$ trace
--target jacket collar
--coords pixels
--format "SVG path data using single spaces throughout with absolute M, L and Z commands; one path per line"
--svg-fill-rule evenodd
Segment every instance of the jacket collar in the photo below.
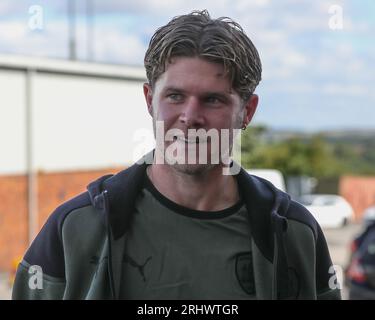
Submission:
M 273 260 L 274 235 L 275 223 L 280 226 L 286 220 L 279 213 L 286 212 L 289 204 L 289 197 L 284 193 L 277 189 L 266 180 L 250 175 L 242 168 L 237 176 L 238 185 L 242 194 L 249 214 L 250 228 L 253 240 L 263 254 L 269 261 Z M 134 211 L 135 201 L 139 193 L 142 188 L 147 165 L 146 161 L 141 161 L 111 177 L 106 176 L 90 184 L 88 188 L 94 207 L 101 209 L 104 208 L 97 203 L 98 195 L 104 190 L 107 192 L 108 204 L 107 220 L 112 230 L 114 239 L 116 240 L 123 236 L 130 226 L 132 215 Z

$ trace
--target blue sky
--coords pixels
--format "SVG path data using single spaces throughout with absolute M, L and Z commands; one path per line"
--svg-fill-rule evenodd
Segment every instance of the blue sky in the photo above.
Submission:
M 369 0 L 352 1 L 336 0 L 198 0 L 144 0 L 108 1 L 92 0 L 94 9 L 93 58 L 98 62 L 142 65 L 143 58 L 149 39 L 157 27 L 168 22 L 171 17 L 198 9 L 208 9 L 213 17 L 228 16 L 240 23 L 259 50 L 263 65 L 263 79 L 257 90 L 260 97 L 260 104 L 254 121 L 275 128 L 307 130 L 366 128 L 375 129 L 375 1 Z M 8 53 L 61 58 L 68 58 L 68 30 L 66 9 L 67 0 L 48 1 L 44 0 L 0 0 L 0 53 Z M 76 0 L 77 15 L 77 55 L 80 60 L 87 60 L 87 33 L 85 11 L 86 0 Z M 43 30 L 30 30 L 28 26 L 30 15 L 28 11 L 31 5 L 40 5 L 43 10 Z M 329 12 L 334 4 L 342 9 L 343 28 L 334 30 L 328 25 L 337 11 Z

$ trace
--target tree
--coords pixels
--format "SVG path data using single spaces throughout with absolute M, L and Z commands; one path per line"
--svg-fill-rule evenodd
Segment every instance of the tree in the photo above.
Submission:
M 303 175 L 317 177 L 337 176 L 341 171 L 343 167 L 334 156 L 332 149 L 327 142 L 325 142 L 322 136 L 316 135 L 307 140 L 297 136 L 280 141 L 268 142 L 265 138 L 267 134 L 267 128 L 263 126 L 259 127 L 250 127 L 251 129 L 244 132 L 242 136 L 241 144 L 242 156 L 242 163 L 245 168 L 272 168 L 280 170 L 283 174 L 288 176 Z

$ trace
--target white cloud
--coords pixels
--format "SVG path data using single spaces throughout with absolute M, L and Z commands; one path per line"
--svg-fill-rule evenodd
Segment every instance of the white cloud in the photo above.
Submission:
M 232 1 L 227 3 L 229 7 L 230 5 L 233 6 L 235 9 L 235 11 L 240 12 L 246 10 L 259 8 L 266 7 L 270 5 L 270 0 L 255 0 L 251 1 L 245 0 L 240 0 L 236 1 Z M 214 1 L 210 1 L 211 3 Z
M 276 85 L 275 84 L 269 85 L 267 86 L 267 90 L 270 92 L 275 93 L 273 92 L 280 93 L 278 92 L 285 93 L 291 93 L 296 94 L 294 93 L 303 94 L 307 94 L 311 93 L 316 92 L 316 87 L 313 83 L 303 82 L 299 82 L 295 80 L 296 81 L 283 82 Z
M 284 52 L 286 54 L 281 55 L 280 59 L 284 66 L 288 68 L 297 68 L 304 67 L 306 64 L 306 56 L 301 53 L 295 50 L 289 49 L 288 51 Z
M 9 22 L 4 22 L 0 23 L 0 51 L 10 52 L 20 54 L 25 54 L 46 56 L 59 57 L 65 57 L 67 48 L 67 27 L 65 23 L 61 21 L 50 21 L 43 30 L 34 31 L 30 30 L 24 21 L 11 21 Z
M 0 43 L 15 43 L 21 39 L 25 38 L 28 31 L 27 24 L 19 21 L 11 21 L 7 22 L 1 22 L 0 25 Z
M 0 3 L 0 15 L 6 16 L 12 14 L 19 14 L 23 12 L 27 12 L 28 4 L 29 2 L 30 4 L 30 0 L 27 1 L 23 0 L 14 1 L 10 0 L 1 0 Z
M 98 1 L 95 6 L 95 11 L 102 13 L 125 12 L 129 13 L 146 14 L 172 15 L 177 13 L 188 12 L 194 9 L 201 9 L 205 7 L 223 7 L 227 2 L 227 0 L 219 0 L 215 1 L 209 0 L 205 0 L 201 1 L 197 0 L 188 1 L 182 0 L 143 0 L 139 1 L 135 0 L 122 1 L 110 0 L 108 1 Z
M 4 14 L 10 11 L 10 9 L 12 6 L 11 2 L 9 1 L 3 1 L 1 2 L 0 3 L 0 14 Z
M 279 55 L 275 54 L 275 57 L 271 60 L 263 59 L 263 80 L 269 80 L 267 79 L 282 81 L 292 81 L 300 77 L 299 76 L 307 65 L 307 59 L 301 54 L 292 49 L 286 46 L 280 49 L 283 53 Z
M 143 65 L 143 59 L 146 49 L 146 48 L 137 35 L 133 34 L 124 34 L 117 30 L 113 29 L 103 29 L 98 32 L 97 39 L 101 39 L 95 43 L 95 59 L 99 61 L 108 61 L 116 63 L 136 64 Z
M 321 90 L 321 93 L 332 95 L 341 96 L 365 96 L 369 94 L 369 88 L 365 87 L 361 85 L 353 84 L 328 83 L 323 86 Z
M 308 31 L 321 31 L 328 30 L 328 17 L 323 15 L 308 15 L 307 17 L 305 13 L 304 14 L 291 16 L 291 15 L 282 18 L 282 22 L 284 27 L 291 32 L 296 33 L 302 33 Z
M 268 79 L 279 78 L 280 80 L 292 77 L 297 72 L 306 67 L 309 57 L 297 47 L 293 45 L 288 33 L 284 30 L 263 30 L 257 34 L 254 41 L 259 51 L 263 66 L 263 78 L 264 80 Z
M 49 21 L 44 30 L 40 31 L 33 31 L 28 29 L 27 24 L 22 21 L 0 22 L 0 51 L 20 54 L 66 58 L 68 58 L 68 28 L 65 21 Z M 143 58 L 146 48 L 137 34 L 126 34 L 117 29 L 106 26 L 107 27 L 95 29 L 94 53 L 94 58 L 98 61 L 112 63 L 143 64 Z M 87 31 L 84 25 L 77 24 L 77 33 L 76 46 L 78 59 L 87 60 Z

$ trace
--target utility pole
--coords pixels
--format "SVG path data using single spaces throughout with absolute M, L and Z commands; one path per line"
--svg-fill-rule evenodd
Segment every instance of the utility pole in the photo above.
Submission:
M 33 79 L 35 74 L 35 70 L 27 68 L 26 72 L 25 101 L 25 118 L 26 138 L 26 157 L 27 179 L 28 226 L 28 244 L 30 245 L 37 234 L 38 228 L 38 174 L 35 167 L 34 145 L 34 131 L 33 98 Z
M 75 1 L 73 0 L 68 0 L 68 13 L 69 33 L 69 59 L 72 60 L 76 60 L 76 14 Z
M 93 16 L 94 9 L 94 5 L 92 0 L 86 0 L 86 9 L 87 29 L 87 60 L 90 61 L 94 61 L 95 57 L 94 56 L 94 42 L 93 44 L 94 38 L 94 14 Z

